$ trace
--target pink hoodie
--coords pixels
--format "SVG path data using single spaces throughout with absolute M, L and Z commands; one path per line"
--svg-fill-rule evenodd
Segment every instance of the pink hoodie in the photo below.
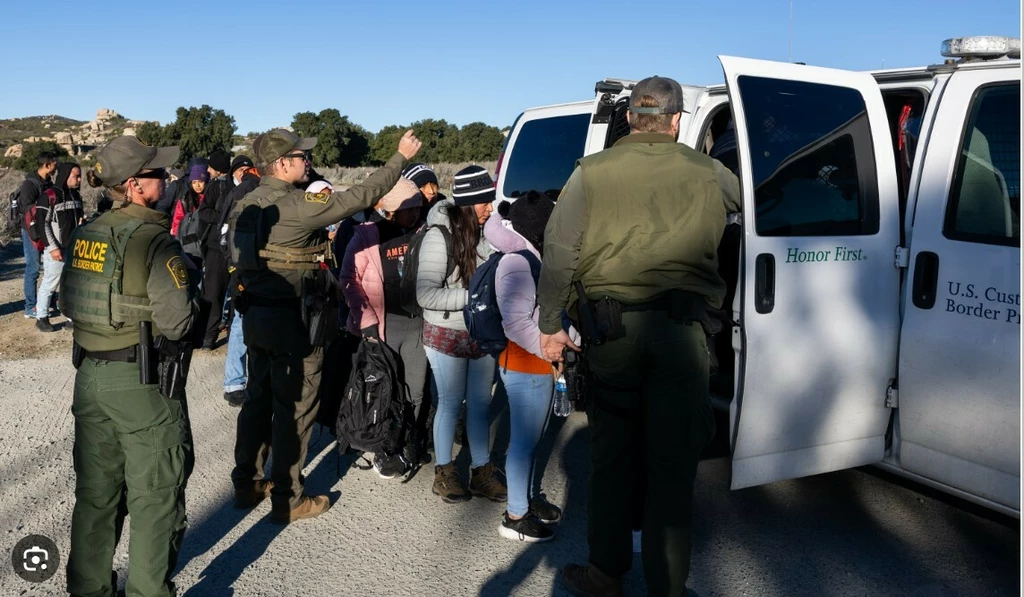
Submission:
M 385 307 L 383 269 L 380 253 L 379 233 L 375 224 L 365 223 L 354 228 L 354 235 L 347 247 L 339 277 L 346 302 L 350 310 L 347 323 L 348 330 L 354 335 L 362 336 L 362 329 L 376 325 L 381 342 L 386 342 L 385 329 Z

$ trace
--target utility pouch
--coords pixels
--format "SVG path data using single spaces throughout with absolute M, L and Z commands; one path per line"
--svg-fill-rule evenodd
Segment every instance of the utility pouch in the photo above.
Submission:
M 610 341 L 625 337 L 625 329 L 622 322 L 622 305 L 617 301 L 608 297 L 604 297 L 594 303 L 595 320 L 598 332 L 606 341 Z
M 139 343 L 137 347 L 137 362 L 139 366 L 140 376 L 140 383 L 146 385 L 156 384 L 158 379 L 157 370 L 157 356 L 153 347 L 152 326 L 151 322 L 145 321 L 139 323 Z
M 78 369 L 84 360 L 86 351 L 76 342 L 74 342 L 72 350 L 72 363 L 74 368 Z
M 710 336 L 721 332 L 726 315 L 724 311 L 711 307 L 703 297 L 693 292 L 676 290 L 669 293 L 668 298 L 668 316 L 675 321 L 686 323 L 699 322 L 705 333 Z
M 303 324 L 309 333 L 309 341 L 312 346 L 327 347 L 337 334 L 338 300 L 339 286 L 335 277 L 329 270 L 321 269 L 316 272 L 314 278 L 303 278 L 302 319 Z

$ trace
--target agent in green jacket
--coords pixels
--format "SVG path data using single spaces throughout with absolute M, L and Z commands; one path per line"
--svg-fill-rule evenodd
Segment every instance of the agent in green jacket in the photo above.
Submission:
M 726 287 L 718 272 L 717 251 L 729 212 L 740 212 L 739 180 L 719 162 L 676 142 L 684 99 L 678 82 L 654 76 L 637 84 L 632 92 L 629 119 L 632 132 L 609 149 L 583 159 L 565 185 L 546 229 L 543 265 L 538 290 L 542 344 L 546 359 L 561 361 L 563 347 L 577 348 L 562 329 L 561 314 L 566 309 L 580 327 L 581 298 L 597 302 L 597 323 L 604 336 L 600 344 L 584 333 L 586 356 L 593 378 L 588 415 L 592 452 L 588 518 L 589 565 L 566 567 L 561 578 L 574 595 L 621 595 L 621 577 L 631 568 L 631 500 L 644 492 L 633 492 L 632 469 L 639 459 L 646 468 L 647 494 L 643 505 L 643 563 L 650 596 L 685 595 L 692 541 L 691 520 L 692 496 L 699 454 L 715 433 L 708 391 L 708 350 L 702 322 L 708 321 L 708 307 L 720 307 Z M 574 285 L 581 281 L 586 297 L 576 297 Z
M 255 139 L 253 149 L 262 174 L 259 186 L 236 204 L 229 219 L 229 246 L 242 290 L 237 307 L 244 316 L 242 327 L 249 355 L 247 389 L 249 396 L 239 414 L 232 481 L 235 489 L 235 508 L 251 508 L 270 495 L 272 521 L 281 524 L 317 516 L 330 509 L 327 495 L 308 496 L 303 493 L 302 469 L 312 428 L 319 406 L 318 394 L 324 357 L 323 343 L 311 337 L 311 321 L 303 321 L 311 303 L 322 299 L 310 293 L 317 280 L 333 275 L 323 265 L 331 259 L 325 227 L 372 206 L 396 184 L 407 161 L 417 153 L 422 143 L 409 130 L 399 142 L 398 151 L 384 166 L 358 185 L 332 194 L 303 192 L 294 186 L 307 181 L 309 164 L 307 152 L 315 146 L 317 138 L 300 138 L 285 129 L 274 129 Z M 269 451 L 273 451 L 270 480 L 264 478 L 264 467 Z
M 164 169 L 178 160 L 178 147 L 157 148 L 145 146 L 132 136 L 115 139 L 98 152 L 96 166 L 89 174 L 90 185 L 103 186 L 124 204 L 77 228 L 71 238 L 61 281 L 60 308 L 74 323 L 76 375 L 72 411 L 75 418 L 74 466 L 76 473 L 76 493 L 66 587 L 73 596 L 111 596 L 117 588 L 111 572 L 112 560 L 126 514 L 130 514 L 129 572 L 126 590 L 128 596 L 174 596 L 172 577 L 186 524 L 184 491 L 194 463 L 192 437 L 184 395 L 171 399 L 160 394 L 158 383 L 143 384 L 140 375 L 140 326 L 149 321 L 153 337 L 176 341 L 188 334 L 199 308 L 179 243 L 169 233 L 169 216 L 152 209 L 163 193 Z

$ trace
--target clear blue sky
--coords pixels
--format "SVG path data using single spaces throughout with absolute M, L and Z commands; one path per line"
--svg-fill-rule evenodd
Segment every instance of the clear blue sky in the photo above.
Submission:
M 53 114 L 89 121 L 101 107 L 114 109 L 130 119 L 172 121 L 176 107 L 208 104 L 234 115 L 240 133 L 289 125 L 294 113 L 333 107 L 372 131 L 433 116 L 461 125 L 477 120 L 504 127 L 527 107 L 593 98 L 593 83 L 606 77 L 638 79 L 653 74 L 673 77 L 683 83 L 704 84 L 723 80 L 717 54 L 786 61 L 789 55 L 789 0 L 636 0 L 629 2 L 535 0 L 382 2 L 226 0 L 149 2 L 99 0 L 72 3 L 60 0 L 44 2 L 6 2 L 0 37 L 0 118 Z M 860 70 L 939 63 L 939 43 L 947 37 L 984 34 L 1020 36 L 1020 4 L 1015 0 L 794 0 L 793 60 L 815 65 Z

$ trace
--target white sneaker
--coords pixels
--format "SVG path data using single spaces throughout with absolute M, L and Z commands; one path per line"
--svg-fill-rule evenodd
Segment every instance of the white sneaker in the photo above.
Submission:
M 638 554 L 642 552 L 642 531 L 638 530 L 632 530 L 633 548 L 633 553 Z

